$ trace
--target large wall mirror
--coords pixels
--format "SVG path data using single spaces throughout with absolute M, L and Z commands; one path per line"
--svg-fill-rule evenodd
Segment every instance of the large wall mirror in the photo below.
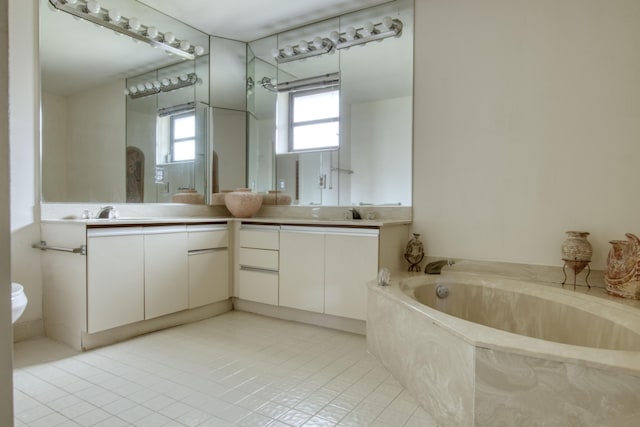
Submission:
M 157 202 L 204 203 L 204 194 L 213 190 L 213 184 L 205 172 L 207 163 L 206 124 L 211 120 L 207 105 L 209 101 L 209 36 L 134 0 L 100 0 L 102 10 L 119 11 L 121 15 L 163 32 L 171 32 L 178 40 L 188 40 L 193 47 L 201 47 L 194 59 L 185 59 L 125 35 L 57 10 L 46 0 L 41 0 L 39 5 L 42 129 L 42 200 L 46 202 Z
M 399 0 L 248 43 L 247 72 L 249 79 L 247 95 L 248 103 L 248 183 L 255 191 L 284 193 L 283 202 L 301 205 L 411 205 L 413 54 L 413 0 Z M 349 47 L 297 60 L 288 60 L 292 53 L 309 51 L 307 44 L 322 38 L 330 38 L 332 31 L 351 39 L 354 28 L 359 36 L 366 33 L 383 31 L 386 16 L 403 23 L 400 35 Z M 304 105 L 322 105 L 322 112 L 316 107 L 305 110 Z M 275 58 L 279 54 L 286 59 Z

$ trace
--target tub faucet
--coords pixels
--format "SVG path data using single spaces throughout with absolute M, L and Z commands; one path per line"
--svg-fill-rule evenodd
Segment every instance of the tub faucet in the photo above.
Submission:
M 101 207 L 96 214 L 96 218 L 107 219 L 113 219 L 117 218 L 118 214 L 118 213 L 115 207 L 111 205 L 106 205 L 108 206 Z

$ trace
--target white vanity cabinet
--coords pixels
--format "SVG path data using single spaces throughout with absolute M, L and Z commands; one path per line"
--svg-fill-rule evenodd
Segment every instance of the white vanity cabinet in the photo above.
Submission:
M 379 231 L 375 229 L 334 229 L 325 233 L 324 262 L 325 271 L 324 294 L 324 313 L 332 315 L 362 320 L 366 320 L 367 293 L 366 283 L 376 278 L 379 264 Z
M 280 226 L 260 225 L 247 225 L 243 224 L 239 230 L 237 260 L 238 267 L 235 294 L 239 299 L 274 305 L 278 305 L 279 269 L 279 250 L 280 246 L 279 233 Z
M 228 299 L 230 295 L 229 268 L 229 252 L 228 248 L 229 236 L 227 225 L 188 225 L 187 229 L 188 237 L 188 257 L 189 309 Z
M 279 305 L 292 308 L 322 313 L 324 312 L 325 254 L 325 237 L 323 228 L 284 226 L 280 233 L 280 270 Z
M 43 319 L 47 336 L 64 342 L 77 349 L 93 348 L 144 333 L 220 314 L 231 309 L 229 271 L 229 232 L 227 222 L 174 221 L 128 222 L 124 220 L 112 221 L 75 221 L 51 220 L 41 222 L 41 243 L 35 246 L 42 249 L 43 283 Z
M 280 237 L 280 292 L 279 305 L 304 310 L 361 320 L 366 320 L 367 282 L 375 279 L 378 267 L 378 256 L 379 230 L 375 228 L 346 228 L 295 226 L 282 226 Z
M 188 239 L 186 225 L 173 225 L 171 226 L 144 227 L 144 281 L 145 303 L 145 320 L 187 309 L 189 302 L 188 273 Z
M 144 320 L 144 275 L 143 240 L 142 227 L 112 227 L 106 228 L 87 229 L 87 333 L 93 333 L 139 321 Z

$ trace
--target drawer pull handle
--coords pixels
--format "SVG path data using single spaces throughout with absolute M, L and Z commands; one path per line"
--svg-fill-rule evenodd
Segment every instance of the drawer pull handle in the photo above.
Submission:
M 267 273 L 276 273 L 276 275 L 279 271 L 278 270 L 261 268 L 242 265 L 240 267 L 241 272 L 242 271 L 260 272 Z

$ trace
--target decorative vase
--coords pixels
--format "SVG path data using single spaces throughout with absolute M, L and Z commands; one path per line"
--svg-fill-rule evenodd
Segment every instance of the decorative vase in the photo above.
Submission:
M 613 240 L 609 242 L 612 246 L 609 252 L 607 259 L 607 270 L 604 277 L 607 292 L 612 295 L 625 298 L 636 299 L 640 299 L 640 239 L 631 233 L 626 233 L 627 240 Z
M 587 239 L 587 236 L 591 233 L 582 231 L 566 231 L 567 237 L 561 247 L 563 261 L 578 275 L 589 263 L 593 252 L 591 244 Z
M 423 244 L 419 238 L 421 234 L 413 233 L 413 237 L 408 243 L 404 254 L 404 258 L 408 261 L 410 265 L 408 271 L 413 271 L 420 272 L 421 270 L 420 264 L 424 257 L 424 248 Z
M 290 195 L 282 193 L 280 190 L 269 190 L 268 193 L 263 195 L 263 205 L 290 205 L 292 200 Z
M 204 195 L 198 193 L 196 189 L 190 188 L 179 189 L 179 192 L 172 195 L 172 203 L 198 204 L 204 204 Z
M 234 217 L 243 218 L 248 218 L 253 216 L 260 209 L 263 200 L 262 195 L 254 192 L 247 188 L 239 188 L 231 192 L 230 192 L 225 195 L 225 205 Z
M 212 198 L 211 203 L 212 206 L 225 206 L 225 200 L 226 194 L 230 193 L 233 190 L 222 190 L 221 192 L 217 192 L 212 194 Z

